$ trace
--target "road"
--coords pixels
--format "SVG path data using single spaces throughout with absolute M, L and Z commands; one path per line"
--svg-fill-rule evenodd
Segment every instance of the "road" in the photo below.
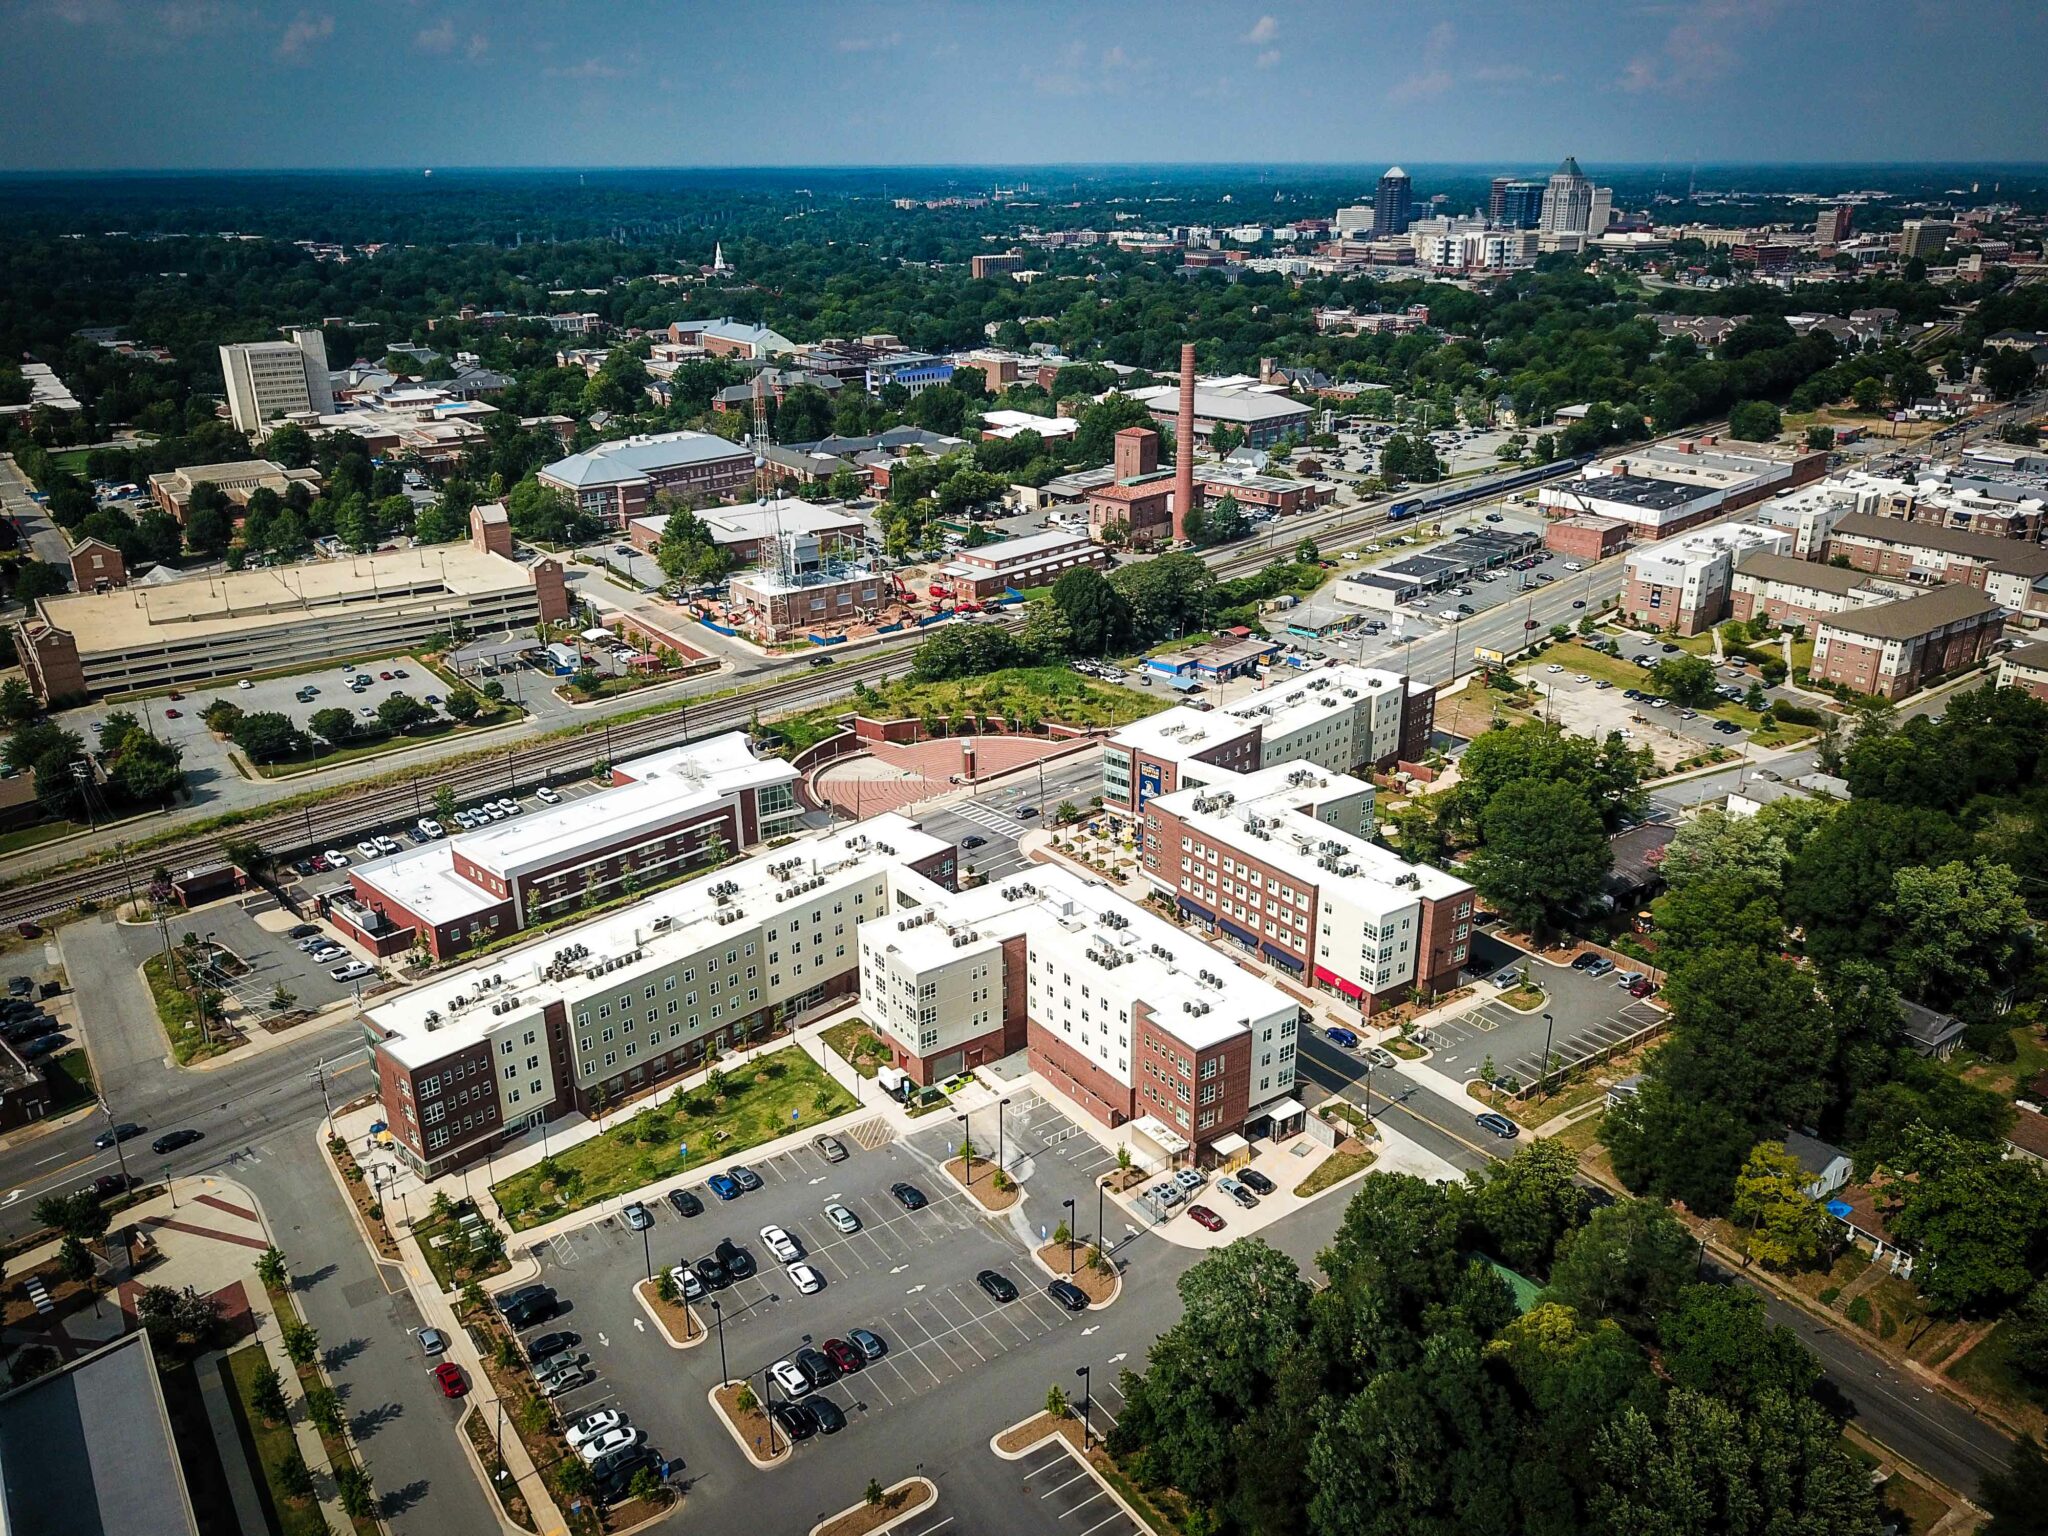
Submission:
M 2004 1434 L 1953 1400 L 1860 1345 L 1852 1337 L 1759 1285 L 1771 1321 L 1792 1329 L 1814 1353 L 1866 1432 L 1942 1482 L 1973 1496 L 1985 1476 L 2004 1469 L 2012 1446 Z M 1307 1078 L 1362 1105 L 1369 1076 L 1374 1117 L 1462 1170 L 1470 1171 L 1509 1154 L 1515 1145 L 1476 1132 L 1473 1108 L 1455 1103 L 1399 1072 L 1373 1071 L 1366 1062 L 1307 1032 L 1301 1036 L 1301 1072 Z M 1754 1283 L 1710 1261 L 1702 1269 L 1706 1278 L 1723 1283 Z

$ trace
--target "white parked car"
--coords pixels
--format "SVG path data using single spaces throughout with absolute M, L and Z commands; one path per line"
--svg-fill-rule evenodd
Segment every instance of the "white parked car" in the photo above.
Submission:
M 789 1398 L 800 1397 L 812 1391 L 812 1384 L 808 1376 L 789 1359 L 775 1361 L 770 1370 L 771 1377 Z
M 861 1224 L 858 1216 L 843 1204 L 832 1202 L 824 1206 L 824 1214 L 836 1229 L 845 1234 L 850 1235 L 859 1231 Z
M 349 865 L 350 861 L 348 857 L 338 850 L 325 850 L 323 856 L 332 867 L 345 867 Z
M 423 818 L 417 822 L 417 831 L 429 838 L 440 838 L 445 836 L 445 829 L 441 822 L 433 818 Z
M 614 1409 L 596 1410 L 580 1419 L 568 1427 L 565 1438 L 570 1448 L 579 1451 L 593 1439 L 624 1426 L 626 1419 L 621 1411 Z
M 380 835 L 374 839 L 379 854 L 387 856 L 401 851 L 401 846 L 396 840 L 389 837 Z
M 237 688 L 241 690 L 249 690 L 253 688 L 253 684 L 250 679 L 244 678 L 237 681 Z
M 499 806 L 495 804 L 489 804 L 479 809 L 481 814 L 491 821 L 497 821 L 505 819 L 507 813 Z
M 686 1301 L 700 1299 L 705 1293 L 704 1283 L 690 1265 L 679 1265 L 670 1270 L 671 1277 L 675 1282 L 680 1296 Z
M 367 839 L 358 843 L 356 848 L 357 854 L 368 860 L 373 860 L 380 856 L 381 850 L 375 842 Z
M 807 1263 L 799 1263 L 791 1266 L 788 1273 L 801 1295 L 812 1295 L 824 1289 L 824 1279 L 820 1272 L 813 1266 Z
M 562 798 L 558 792 L 547 786 L 543 786 L 535 791 L 536 798 L 545 804 L 555 804 Z
M 778 1261 L 787 1265 L 796 1263 L 802 1256 L 801 1248 L 786 1230 L 774 1225 L 768 1225 L 760 1229 L 759 1235 L 764 1246 Z
M 503 810 L 505 814 L 515 816 L 521 813 L 521 808 L 514 799 L 507 797 L 498 800 L 495 804 L 498 808 Z
M 642 1433 L 636 1428 L 622 1425 L 595 1436 L 578 1448 L 578 1453 L 585 1462 L 594 1462 L 604 1456 L 636 1444 Z
M 331 978 L 337 982 L 346 983 L 360 978 L 377 974 L 375 968 L 357 959 L 330 971 Z

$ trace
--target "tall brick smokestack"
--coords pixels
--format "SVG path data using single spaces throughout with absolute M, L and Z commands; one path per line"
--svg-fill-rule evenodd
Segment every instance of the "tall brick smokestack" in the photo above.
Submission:
M 1176 477 L 1173 504 L 1173 532 L 1176 542 L 1188 539 L 1187 520 L 1194 503 L 1195 369 L 1195 345 L 1184 342 L 1181 352 L 1180 383 L 1176 437 Z

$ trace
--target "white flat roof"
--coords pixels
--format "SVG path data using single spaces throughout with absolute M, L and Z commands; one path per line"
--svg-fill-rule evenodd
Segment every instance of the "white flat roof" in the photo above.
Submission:
M 1247 699 L 1221 712 L 1245 724 L 1260 723 L 1266 740 L 1283 737 L 1338 712 L 1350 710 L 1370 694 L 1381 693 L 1400 699 L 1406 682 L 1399 673 L 1346 664 L 1310 671 L 1296 679 L 1276 680 Z
M 1162 758 L 1185 759 L 1247 734 L 1251 727 L 1228 712 L 1206 712 L 1179 706 L 1120 727 L 1109 739 L 1115 744 Z
M 892 865 L 931 856 L 950 846 L 892 813 L 751 856 L 580 925 L 553 929 L 527 942 L 434 977 L 364 1012 L 395 1060 L 414 1068 L 480 1041 L 506 1022 L 483 1003 L 516 996 L 522 1018 L 555 1001 L 568 1007 L 597 990 L 614 989 L 616 984 L 586 979 L 586 969 L 605 959 L 638 951 L 637 974 L 701 951 L 722 934 L 743 931 L 745 922 L 717 919 L 729 911 L 758 924 L 782 909 L 775 895 L 813 877 L 824 891 L 871 879 Z M 576 944 L 587 946 L 586 958 L 550 977 L 557 952 Z M 455 999 L 480 997 L 482 1001 L 457 1008 Z M 713 894 L 714 885 L 726 889 L 723 899 Z M 491 977 L 501 978 L 494 987 L 481 985 Z
M 1060 530 L 1049 530 L 961 550 L 956 558 L 965 563 L 995 568 L 1032 560 L 1048 554 L 1092 547 L 1092 540 L 1084 534 Z
M 358 870 L 374 891 L 434 927 L 463 920 L 499 905 L 501 900 L 454 871 L 454 845 L 447 840 L 437 840 L 361 866 Z

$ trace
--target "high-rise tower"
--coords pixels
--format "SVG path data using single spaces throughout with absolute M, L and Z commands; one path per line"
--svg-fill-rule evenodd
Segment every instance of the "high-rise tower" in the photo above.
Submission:
M 1187 519 L 1192 509 L 1194 496 L 1195 376 L 1195 347 L 1193 343 L 1183 343 L 1181 357 L 1176 435 L 1175 487 L 1173 502 L 1173 536 L 1178 543 L 1187 539 Z
M 1373 235 L 1377 238 L 1406 234 L 1412 219 L 1412 184 L 1408 175 L 1400 166 L 1393 166 L 1380 179 L 1376 189 Z

